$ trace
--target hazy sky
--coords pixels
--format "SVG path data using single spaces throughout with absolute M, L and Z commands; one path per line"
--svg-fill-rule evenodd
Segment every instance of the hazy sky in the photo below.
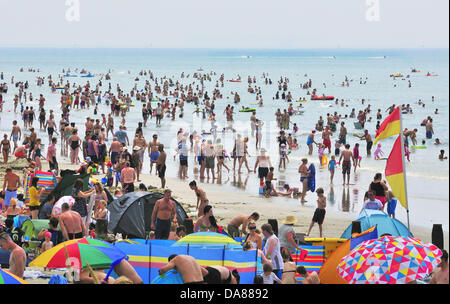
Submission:
M 368 22 L 366 15 L 374 11 L 376 19 L 376 0 L 174 0 L 0 0 L 1 15 L 0 22 L 1 33 L 0 46 L 97 47 L 142 47 L 169 48 L 376 48 L 449 48 L 449 0 L 379 0 L 379 21 Z M 66 13 L 74 7 L 66 6 L 66 2 L 79 2 L 79 22 L 66 20 Z

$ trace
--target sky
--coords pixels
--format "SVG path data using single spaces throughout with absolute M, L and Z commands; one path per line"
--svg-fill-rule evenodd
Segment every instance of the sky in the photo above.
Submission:
M 2 15 L 0 19 L 0 47 L 82 47 L 105 48 L 269 48 L 284 49 L 327 48 L 449 48 L 449 0 L 225 0 L 221 1 L 215 0 L 0 0 Z

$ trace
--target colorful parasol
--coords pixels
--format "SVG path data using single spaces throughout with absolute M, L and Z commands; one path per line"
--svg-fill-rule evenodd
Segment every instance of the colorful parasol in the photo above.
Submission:
M 126 258 L 126 254 L 112 244 L 100 240 L 83 238 L 81 239 L 69 240 L 54 247 L 44 252 L 29 264 L 31 266 L 54 268 L 66 268 L 66 256 L 67 254 L 72 267 L 76 269 L 87 268 L 87 262 L 93 268 L 110 268 L 113 264 Z
M 420 240 L 410 237 L 392 236 L 385 236 L 376 239 L 370 240 L 360 244 L 351 251 L 347 256 L 343 257 L 337 268 L 339 275 L 348 282 L 352 284 L 404 284 L 418 279 L 422 279 L 429 275 L 440 262 L 442 253 L 435 245 L 422 243 Z
M 198 233 L 193 233 L 186 236 L 181 239 L 171 246 L 187 246 L 189 243 L 189 246 L 204 247 L 221 247 L 225 246 L 229 249 L 231 248 L 242 249 L 241 245 L 233 239 L 224 234 L 213 232 L 196 232 Z
M 28 282 L 27 282 L 13 274 L 8 271 L 4 270 L 0 268 L 0 285 L 3 284 L 28 284 Z

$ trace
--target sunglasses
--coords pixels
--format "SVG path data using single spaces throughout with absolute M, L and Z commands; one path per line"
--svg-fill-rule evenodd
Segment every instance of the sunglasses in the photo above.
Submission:
M 257 229 L 256 228 L 256 227 L 247 227 L 251 230 Z

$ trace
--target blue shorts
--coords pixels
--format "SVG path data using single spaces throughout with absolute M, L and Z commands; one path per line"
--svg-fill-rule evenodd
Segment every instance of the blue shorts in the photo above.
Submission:
M 159 152 L 151 152 L 150 157 L 150 159 L 152 162 L 156 162 L 159 156 Z
M 426 137 L 427 139 L 431 139 L 432 137 L 432 132 L 430 131 L 426 131 Z
M 309 136 L 307 140 L 307 145 L 311 144 L 312 142 L 313 144 L 313 141 Z
M 388 200 L 387 207 L 387 213 L 390 214 L 395 215 L 395 211 L 397 203 L 397 200 L 390 200 L 389 202 Z
M 122 182 L 121 181 L 121 172 L 116 172 L 115 174 L 117 184 L 118 183 Z

